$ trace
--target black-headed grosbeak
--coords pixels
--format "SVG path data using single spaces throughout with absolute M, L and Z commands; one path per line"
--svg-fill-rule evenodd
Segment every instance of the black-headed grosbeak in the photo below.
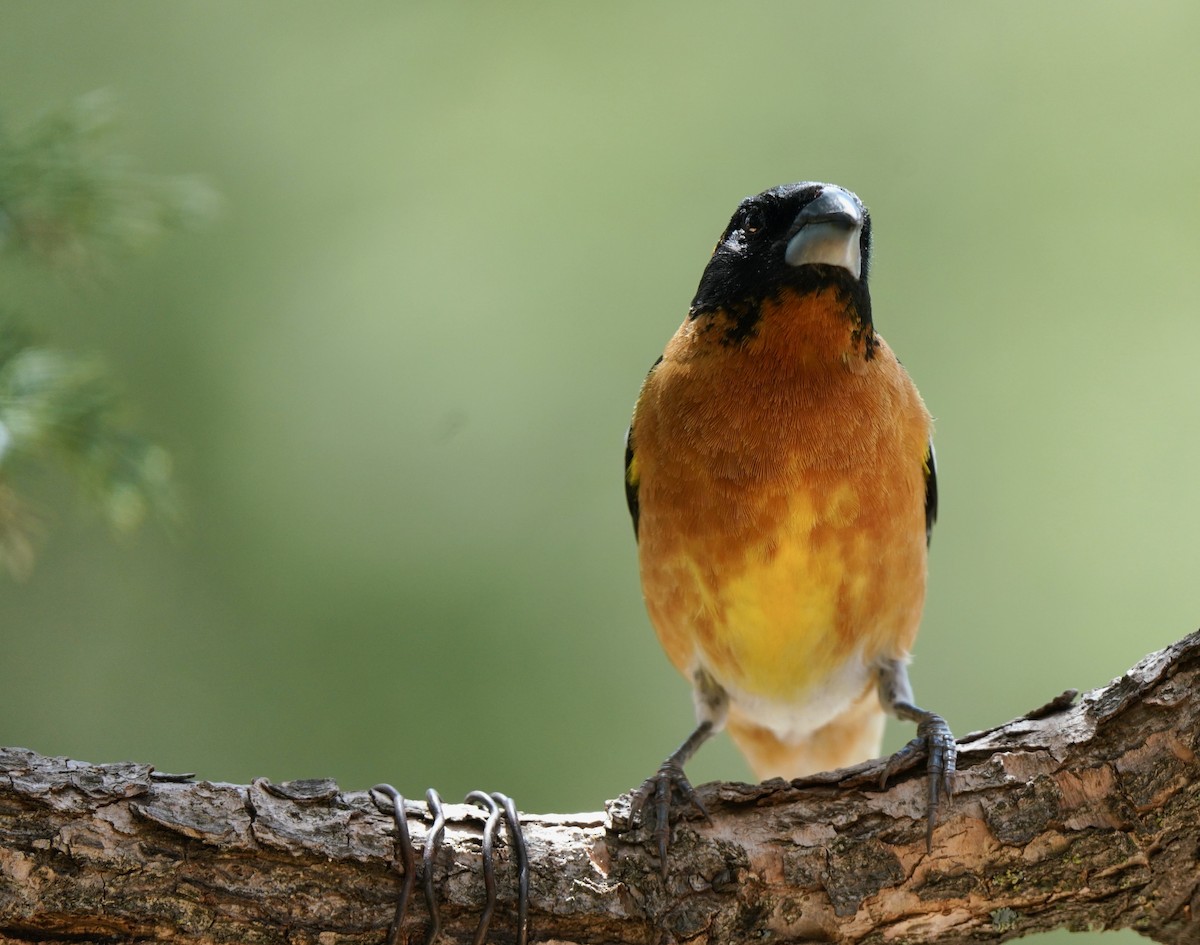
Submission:
M 906 669 L 925 597 L 928 540 L 938 503 L 930 416 L 912 380 L 874 327 L 868 281 L 872 232 L 868 212 L 856 195 L 836 185 L 806 182 L 777 187 L 742 201 L 716 246 L 685 320 L 643 382 L 627 439 L 625 488 L 638 542 L 642 587 L 649 614 L 669 659 L 693 684 L 698 727 L 635 795 L 635 812 L 654 795 L 659 848 L 665 870 L 671 796 L 675 789 L 704 812 L 682 769 L 701 743 L 725 726 L 759 778 L 794 778 L 867 760 L 879 754 L 886 713 L 918 723 L 918 735 L 897 757 L 928 751 L 930 839 L 940 792 L 948 793 L 957 752 L 944 719 L 915 705 Z

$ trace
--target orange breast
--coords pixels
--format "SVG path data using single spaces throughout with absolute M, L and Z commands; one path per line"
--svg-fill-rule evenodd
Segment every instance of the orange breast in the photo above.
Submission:
M 831 293 L 766 306 L 756 336 L 740 347 L 712 341 L 701 325 L 686 322 L 669 345 L 663 361 L 648 379 L 635 412 L 634 431 L 639 478 L 639 550 L 643 589 L 651 619 L 672 662 L 685 674 L 701 665 L 738 700 L 739 695 L 783 703 L 801 702 L 848 661 L 906 654 L 915 636 L 924 596 L 926 566 L 923 463 L 931 421 L 912 382 L 882 340 L 867 360 Z

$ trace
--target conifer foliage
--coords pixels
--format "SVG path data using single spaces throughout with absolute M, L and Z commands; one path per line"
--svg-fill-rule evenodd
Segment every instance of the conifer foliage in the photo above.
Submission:
M 168 451 L 131 430 L 116 386 L 97 358 L 58 345 L 36 328 L 47 312 L 13 311 L 0 280 L 0 568 L 19 578 L 30 573 L 40 518 L 23 493 L 34 478 L 62 470 L 73 478 L 86 500 L 118 531 L 131 531 L 152 516 L 171 523 L 180 513 Z M 57 279 L 110 271 L 121 256 L 143 249 L 170 231 L 187 228 L 210 216 L 217 201 L 209 187 L 194 179 L 151 175 L 111 149 L 108 140 L 115 116 L 109 95 L 94 93 L 44 115 L 18 131 L 8 128 L 0 116 L 0 263 L 25 270 L 35 278 Z

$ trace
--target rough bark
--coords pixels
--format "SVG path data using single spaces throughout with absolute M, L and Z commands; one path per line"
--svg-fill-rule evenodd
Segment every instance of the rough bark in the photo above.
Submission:
M 1041 930 L 1133 928 L 1161 942 L 1200 942 L 1200 786 L 1196 739 L 1200 720 L 1200 632 L 1142 661 L 1122 677 L 1071 706 L 1063 699 L 1006 725 L 962 739 L 955 802 L 943 813 L 927 853 L 923 826 L 925 777 L 919 770 L 903 774 L 884 792 L 874 785 L 879 763 L 795 783 L 713 784 L 701 789 L 714 823 L 684 821 L 675 828 L 669 876 L 663 880 L 645 829 L 625 830 L 626 802 L 612 803 L 605 814 L 524 816 L 532 864 L 531 941 L 630 942 L 688 941 L 993 942 Z M 10 941 L 121 941 L 381 943 L 389 925 L 399 884 L 390 822 L 362 792 L 340 792 L 332 782 L 236 785 L 182 780 L 140 764 L 92 765 L 11 748 L 0 752 L 0 934 Z M 433 870 L 445 925 L 441 942 L 470 941 L 485 894 L 479 878 L 481 817 L 473 807 L 449 806 L 446 841 Z M 500 902 L 489 939 L 513 941 L 514 872 L 504 841 L 498 847 Z M 419 942 L 427 917 L 420 893 L 414 895 L 402 936 Z M 410 828 L 419 850 L 428 826 L 423 804 L 411 803 Z

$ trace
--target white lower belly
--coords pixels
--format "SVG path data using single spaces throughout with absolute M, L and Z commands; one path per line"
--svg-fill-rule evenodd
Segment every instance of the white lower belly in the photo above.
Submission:
M 862 696 L 872 679 L 875 670 L 864 661 L 862 651 L 855 650 L 848 659 L 814 686 L 810 686 L 795 700 L 770 699 L 727 686 L 731 709 L 743 718 L 771 731 L 777 738 L 786 743 L 798 742 L 834 719 Z

